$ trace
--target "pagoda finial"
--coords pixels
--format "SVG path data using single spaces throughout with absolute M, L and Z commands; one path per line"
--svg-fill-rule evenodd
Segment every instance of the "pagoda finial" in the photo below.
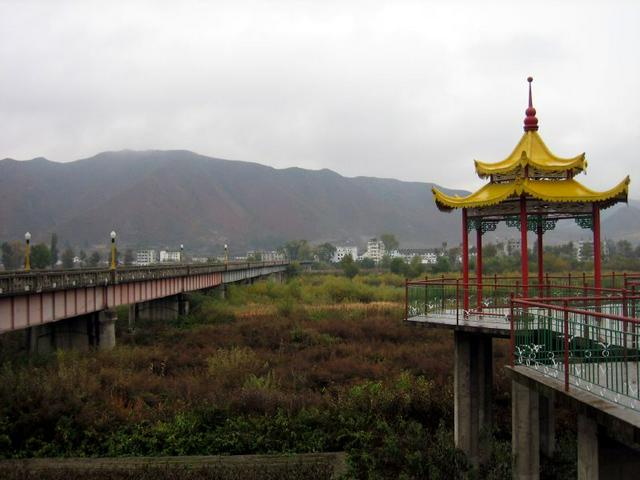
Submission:
M 528 107 L 526 110 L 526 116 L 524 120 L 524 131 L 538 131 L 538 120 L 536 116 L 536 110 L 533 106 L 532 101 L 532 95 L 531 84 L 534 79 L 530 76 L 526 79 L 529 83 L 529 100 Z

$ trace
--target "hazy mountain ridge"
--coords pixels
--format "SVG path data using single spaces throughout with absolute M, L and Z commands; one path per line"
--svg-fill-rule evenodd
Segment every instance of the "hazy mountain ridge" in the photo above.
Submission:
M 362 242 L 371 236 L 385 232 L 394 232 L 405 246 L 435 246 L 444 241 L 454 244 L 459 243 L 460 215 L 440 213 L 432 200 L 431 189 L 433 184 L 367 177 L 348 178 L 326 169 L 315 171 L 298 168 L 277 169 L 255 163 L 217 159 L 182 150 L 170 151 L 128 151 L 104 152 L 89 158 L 66 163 L 58 163 L 39 158 L 27 161 L 0 160 L 0 240 L 20 238 L 26 230 L 32 231 L 35 241 L 45 240 L 53 230 L 73 245 L 106 243 L 110 229 L 116 229 L 123 244 L 134 246 L 184 244 L 202 250 L 227 242 L 238 248 L 271 247 L 289 239 L 305 238 L 311 241 Z M 609 211 L 602 218 L 608 237 L 640 237 L 640 209 L 631 206 Z

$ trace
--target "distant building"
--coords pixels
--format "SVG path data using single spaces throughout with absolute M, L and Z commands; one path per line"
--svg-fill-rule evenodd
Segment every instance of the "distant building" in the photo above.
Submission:
M 593 254 L 593 242 L 581 240 L 577 242 L 575 251 L 576 255 L 576 259 L 580 262 L 590 260 Z
M 136 265 L 148 265 L 156 263 L 157 261 L 156 251 L 153 249 L 148 249 L 144 250 L 140 250 L 136 252 Z
M 206 263 L 209 261 L 208 257 L 205 257 L 193 256 L 190 258 L 190 262 L 195 263 Z
M 286 258 L 284 253 L 283 252 L 273 251 L 264 251 L 266 252 L 262 252 L 262 261 L 268 262 L 277 261 L 284 261 Z
M 247 252 L 247 258 L 251 258 L 256 259 L 267 262 L 285 260 L 285 254 L 281 252 L 275 251 L 269 251 L 253 250 Z
M 180 256 L 181 256 L 180 251 L 169 251 L 161 250 L 160 252 L 159 259 L 161 263 L 179 263 L 181 259 Z
M 357 247 L 353 246 L 337 246 L 331 262 L 337 263 L 341 262 L 343 258 L 350 255 L 354 261 L 358 258 L 358 251 Z
M 437 264 L 438 253 L 432 249 L 398 249 L 390 252 L 389 255 L 394 258 L 402 258 L 408 263 L 412 261 L 414 257 L 418 257 L 421 259 L 421 263 L 426 265 L 429 264 Z
M 364 258 L 371 258 L 374 262 L 379 263 L 382 259 L 386 252 L 384 243 L 376 238 L 370 239 L 367 244 L 367 248 L 366 252 L 361 256 Z
M 507 239 L 503 246 L 504 251 L 503 252 L 504 255 L 510 255 L 515 252 L 519 253 L 520 251 L 520 239 L 519 239 L 509 238 L 511 239 Z

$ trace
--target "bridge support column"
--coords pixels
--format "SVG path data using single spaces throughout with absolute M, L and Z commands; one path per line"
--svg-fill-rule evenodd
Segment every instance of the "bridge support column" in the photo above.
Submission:
M 134 304 L 130 304 L 128 310 L 128 328 L 130 332 L 133 332 L 135 328 L 135 324 L 139 314 L 139 304 L 135 303 Z
M 493 382 L 492 369 L 492 340 L 490 336 L 456 331 L 455 335 L 454 408 L 454 436 L 456 446 L 465 452 L 471 462 L 476 465 L 487 460 L 490 453 L 486 447 L 490 442 L 481 441 L 492 434 L 492 386 Z
M 539 397 L 538 392 L 513 380 L 512 385 L 512 436 L 513 478 L 517 480 L 531 480 L 539 478 Z
M 178 294 L 171 296 L 145 302 L 139 304 L 138 309 L 138 319 L 148 321 L 169 321 L 177 319 L 180 311 L 180 303 Z
M 115 323 L 117 319 L 115 310 L 105 310 L 59 321 L 31 327 L 27 330 L 27 345 L 30 352 L 43 354 L 52 352 L 59 349 L 64 350 L 76 349 L 85 351 L 92 347 L 97 347 L 101 349 L 109 349 L 115 347 Z
M 539 417 L 540 425 L 539 429 L 540 435 L 540 450 L 542 454 L 549 458 L 553 457 L 555 449 L 555 409 L 554 402 L 555 396 L 553 392 L 549 392 L 548 394 L 539 393 Z
M 117 318 L 117 314 L 115 310 L 106 310 L 99 312 L 98 320 L 99 326 L 99 337 L 97 345 L 100 350 L 108 350 L 114 348 L 116 344 L 115 325 Z
M 181 315 L 188 315 L 189 311 L 189 304 L 188 297 L 184 294 L 180 294 L 178 297 L 178 314 Z
M 597 426 L 596 422 L 583 414 L 579 414 L 577 425 L 577 460 L 578 480 L 597 480 L 599 472 L 598 459 L 599 454 L 598 441 Z

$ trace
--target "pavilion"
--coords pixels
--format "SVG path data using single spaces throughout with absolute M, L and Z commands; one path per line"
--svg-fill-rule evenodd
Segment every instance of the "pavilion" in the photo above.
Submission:
M 448 212 L 454 209 L 462 209 L 462 250 L 464 301 L 464 309 L 469 310 L 469 256 L 468 233 L 472 230 L 476 230 L 476 277 L 478 296 L 478 306 L 481 307 L 482 277 L 482 236 L 485 232 L 495 230 L 499 221 L 505 221 L 508 226 L 517 227 L 521 234 L 522 295 L 528 297 L 529 282 L 527 232 L 531 231 L 537 234 L 538 286 L 543 285 L 543 233 L 554 228 L 559 219 L 573 219 L 583 228 L 591 228 L 593 233 L 594 267 L 594 288 L 601 289 L 601 250 L 600 211 L 619 202 L 627 202 L 629 180 L 628 176 L 613 188 L 600 192 L 589 189 L 573 178 L 578 174 L 586 171 L 587 163 L 584 152 L 572 158 L 561 158 L 551 152 L 538 133 L 538 121 L 532 101 L 531 84 L 533 79 L 529 76 L 529 100 L 524 121 L 524 134 L 510 155 L 502 161 L 491 163 L 475 161 L 476 172 L 481 179 L 489 179 L 489 183 L 466 197 L 451 196 L 433 188 L 434 199 L 439 209 Z

